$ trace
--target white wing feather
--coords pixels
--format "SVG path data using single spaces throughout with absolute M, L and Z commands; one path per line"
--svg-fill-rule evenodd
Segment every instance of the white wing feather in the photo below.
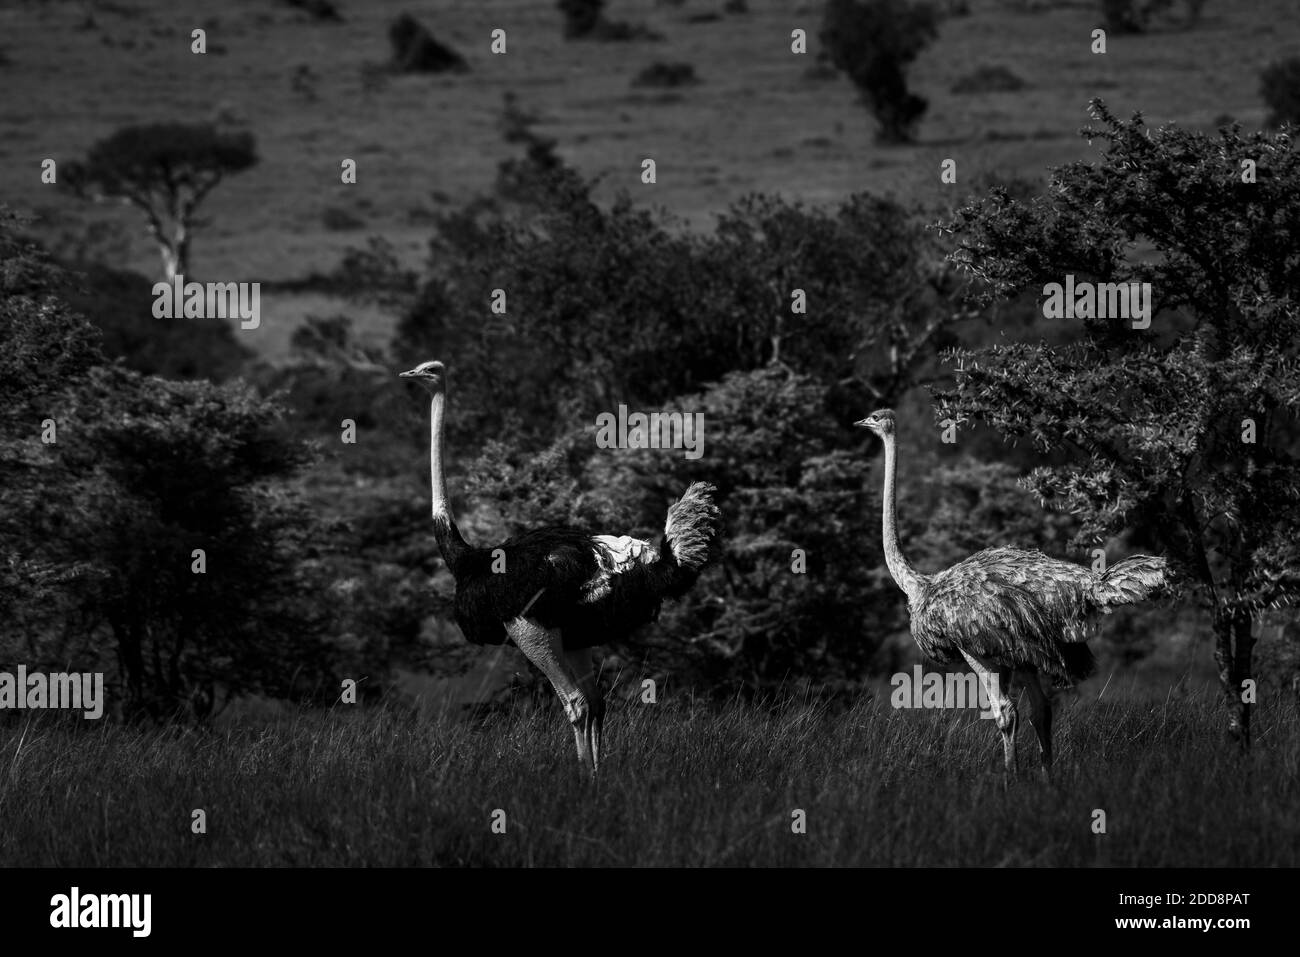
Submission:
M 648 542 L 628 536 L 597 535 L 592 537 L 593 548 L 599 567 L 597 574 L 583 586 L 583 595 L 581 601 L 587 603 L 597 601 L 609 593 L 611 578 L 638 564 L 650 564 L 658 560 L 658 551 Z

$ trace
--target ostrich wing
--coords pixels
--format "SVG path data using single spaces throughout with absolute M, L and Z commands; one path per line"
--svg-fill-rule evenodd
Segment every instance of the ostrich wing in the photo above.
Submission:
M 1092 668 L 1092 656 L 1083 643 L 1092 636 L 1100 608 L 1091 593 L 1096 579 L 1089 569 L 1033 551 L 997 547 L 983 551 L 927 579 L 911 609 L 912 633 L 924 653 L 942 662 L 956 657 L 960 649 L 1008 666 L 1032 666 L 1054 676 L 1073 681 L 1083 678 Z
M 614 577 L 657 562 L 660 556 L 658 549 L 649 542 L 627 536 L 596 535 L 591 539 L 598 566 L 598 572 L 584 584 L 581 601 L 585 603 L 596 602 L 609 595 Z

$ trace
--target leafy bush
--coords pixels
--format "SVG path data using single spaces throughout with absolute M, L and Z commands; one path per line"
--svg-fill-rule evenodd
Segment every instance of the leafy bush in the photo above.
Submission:
M 1272 63 L 1261 72 L 1261 94 L 1270 112 L 1265 122 L 1270 126 L 1277 126 L 1287 123 L 1300 125 L 1300 57 L 1292 57 Z
M 1146 33 L 1158 16 L 1173 8 L 1175 0 L 1099 0 L 1105 29 L 1118 33 Z M 1185 5 L 1186 10 L 1184 22 L 1190 26 L 1198 22 L 1206 0 L 1186 0 Z
M 403 13 L 389 25 L 389 39 L 392 50 L 391 62 L 393 69 L 399 72 L 459 73 L 468 71 L 469 65 L 459 53 L 439 41 L 421 24 L 409 14 Z
M 322 607 L 306 583 L 298 560 L 313 524 L 283 484 L 309 457 L 308 449 L 281 434 L 280 410 L 242 386 L 173 382 L 108 363 L 100 350 L 100 332 L 62 300 L 70 279 L 39 252 L 11 238 L 8 222 L 0 222 L 0 418 L 0 616 L 15 626 L 0 633 L 0 659 L 59 669 L 105 671 L 126 714 L 164 717 L 190 708 L 205 714 L 217 696 L 255 690 L 290 695 L 331 669 L 331 653 L 322 637 Z M 205 551 L 206 574 L 193 571 L 195 548 Z
M 1144 32 L 1150 19 L 1145 0 L 1100 0 L 1103 25 L 1107 31 L 1121 34 Z
M 101 331 L 100 344 L 106 358 L 122 358 L 127 367 L 143 374 L 175 379 L 209 379 L 219 382 L 236 375 L 244 366 L 252 353 L 239 342 L 236 324 L 219 319 L 180 318 L 159 320 L 152 315 L 152 281 L 137 273 L 91 264 L 82 267 L 79 285 L 66 289 L 62 297 L 72 309 L 88 318 Z
M 698 389 L 732 371 L 755 369 L 775 361 L 834 382 L 837 404 L 853 390 L 865 388 L 881 402 L 896 400 L 949 338 L 959 286 L 951 273 L 935 267 L 941 257 L 932 236 L 898 204 L 864 195 L 853 197 L 831 213 L 768 197 L 751 197 L 725 213 L 714 236 L 697 236 L 621 197 L 605 210 L 590 201 L 591 185 L 562 164 L 542 170 L 526 163 L 510 168 L 512 193 L 522 178 L 534 184 L 535 205 L 524 209 L 494 198 L 441 221 L 421 300 L 400 323 L 394 353 L 404 356 L 452 356 L 461 410 L 449 427 L 471 435 L 489 435 L 502 421 L 496 385 L 507 376 L 521 413 L 518 441 L 537 449 L 555 432 L 555 423 L 576 408 L 611 409 L 620 401 L 652 403 Z M 494 288 L 509 290 L 504 315 L 488 309 Z M 803 289 L 808 313 L 793 313 L 792 291 Z
M 695 84 L 699 82 L 692 65 L 688 63 L 656 61 L 642 70 L 632 81 L 632 87 L 646 87 L 669 88 Z
M 338 23 L 343 22 L 343 18 L 332 0 L 282 0 L 289 6 L 301 10 L 312 19 L 317 21 Z
M 880 125 L 879 138 L 883 143 L 910 142 L 928 101 L 908 90 L 905 69 L 937 35 L 938 16 L 931 6 L 899 0 L 827 0 L 819 37 L 836 68 L 848 75 Z
M 349 210 L 333 206 L 329 206 L 322 212 L 321 221 L 324 228 L 330 231 L 354 231 L 365 228 L 365 220 Z
M 564 36 L 568 39 L 587 39 L 607 41 L 663 40 L 662 36 L 642 25 L 609 20 L 604 15 L 605 0 L 558 0 L 557 5 L 564 17 Z
M 1024 80 L 1008 68 L 999 66 L 983 66 L 959 79 L 951 88 L 952 93 L 961 95 L 994 92 L 1008 92 L 1022 90 L 1025 85 Z
M 603 18 L 603 10 L 606 0 L 559 0 L 557 6 L 564 16 L 564 37 L 572 39 L 576 39 L 590 36 Z

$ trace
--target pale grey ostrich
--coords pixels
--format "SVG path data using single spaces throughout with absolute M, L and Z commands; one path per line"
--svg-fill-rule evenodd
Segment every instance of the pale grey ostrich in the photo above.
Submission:
M 491 547 L 473 547 L 464 541 L 451 510 L 443 467 L 446 370 L 441 362 L 429 361 L 399 375 L 416 381 L 431 394 L 430 451 L 433 531 L 442 556 L 456 583 L 454 614 L 459 627 L 469 642 L 495 646 L 511 640 L 550 681 L 573 728 L 579 761 L 595 776 L 600 760 L 604 707 L 593 669 L 591 648 L 626 636 L 656 617 L 664 600 L 681 597 L 693 585 L 705 565 L 720 522 L 712 485 L 696 481 L 668 510 L 662 539 L 654 544 L 627 536 L 596 535 L 584 529 L 555 525 L 532 529 Z
M 853 424 L 873 431 L 884 443 L 883 546 L 889 572 L 908 600 L 912 636 L 924 654 L 940 663 L 962 656 L 984 684 L 1002 740 L 1007 775 L 1015 773 L 1017 717 L 1013 683 L 1019 679 L 1028 692 L 1045 775 L 1052 765 L 1051 703 L 1039 675 L 1069 686 L 1091 674 L 1096 664 L 1085 642 L 1095 635 L 1100 617 L 1116 606 L 1142 600 L 1168 584 L 1171 575 L 1163 558 L 1139 555 L 1120 561 L 1101 573 L 1036 551 L 1007 547 L 988 548 L 947 569 L 931 575 L 918 574 L 899 549 L 896 519 L 896 445 L 894 412 L 884 408 Z

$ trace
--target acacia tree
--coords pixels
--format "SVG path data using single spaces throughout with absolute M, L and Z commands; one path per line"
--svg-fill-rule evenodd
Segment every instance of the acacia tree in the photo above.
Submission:
M 1049 193 L 1024 205 L 999 191 L 960 212 L 947 227 L 959 240 L 952 258 L 984 282 L 984 303 L 1032 295 L 1072 273 L 1076 281 L 1151 282 L 1155 305 L 1149 330 L 1119 318 L 1078 319 L 1078 340 L 1062 345 L 1021 343 L 953 353 L 956 385 L 938 393 L 938 416 L 981 421 L 1056 458 L 1026 480 L 1045 503 L 1077 514 L 1081 525 L 1076 543 L 1096 543 L 1139 520 L 1157 537 L 1212 617 L 1215 656 L 1232 738 L 1249 747 L 1252 697 L 1252 624 L 1264 609 L 1292 598 L 1300 569 L 1300 463 L 1296 457 L 1300 396 L 1300 256 L 1300 164 L 1289 137 L 1224 128 L 1215 136 L 1169 127 L 1149 130 L 1138 116 L 1124 123 L 1094 100 L 1091 113 L 1100 126 L 1082 133 L 1106 145 L 1101 163 L 1074 163 L 1055 170 Z
M 115 201 L 130 204 L 144 213 L 150 234 L 158 245 L 167 279 L 186 272 L 192 232 L 197 223 L 196 212 L 203 200 L 226 176 L 242 172 L 257 163 L 253 135 L 246 132 L 226 133 L 204 124 L 167 123 L 127 127 L 92 145 L 84 161 L 69 164 L 64 177 L 78 195 L 96 201 Z

